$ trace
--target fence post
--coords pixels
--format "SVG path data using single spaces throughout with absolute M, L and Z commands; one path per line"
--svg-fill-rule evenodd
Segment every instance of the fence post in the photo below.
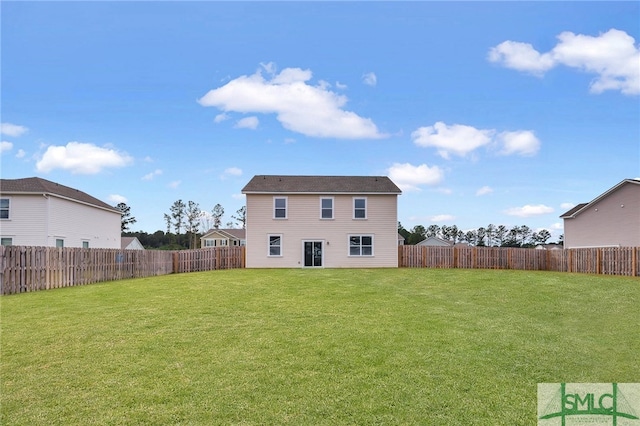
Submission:
M 173 252 L 172 257 L 173 265 L 172 269 L 172 273 L 179 273 L 179 253 L 177 252 Z

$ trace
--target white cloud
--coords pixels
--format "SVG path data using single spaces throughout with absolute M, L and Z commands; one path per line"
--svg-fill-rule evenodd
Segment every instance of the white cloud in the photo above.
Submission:
M 562 222 L 555 222 L 557 223 L 553 223 L 550 227 L 550 229 L 556 231 L 560 231 L 564 229 L 563 224 Z
M 142 177 L 142 180 L 148 180 L 146 181 L 152 180 L 157 176 L 161 175 L 164 172 L 160 169 L 157 169 L 147 174 Z
M 447 214 L 439 214 L 441 215 L 436 215 L 431 217 L 429 220 L 434 223 L 443 222 L 450 222 L 454 220 L 455 216 Z
M 349 87 L 345 84 L 343 84 L 337 81 L 336 80 L 335 86 L 336 84 L 336 88 L 343 90 L 347 89 Z
M 623 31 L 615 29 L 610 30 L 595 37 L 571 32 L 563 32 L 557 36 L 558 42 L 550 52 L 541 54 L 529 44 L 520 42 L 506 41 L 490 49 L 488 59 L 509 68 L 542 76 L 545 72 L 559 64 L 597 75 L 590 85 L 590 92 L 595 93 L 601 93 L 607 90 L 618 90 L 627 95 L 640 95 L 640 49 L 636 46 L 635 39 Z
M 121 195 L 116 194 L 112 194 L 108 196 L 109 201 L 110 201 L 116 204 L 122 203 L 126 203 L 127 202 L 127 198 Z
M 541 204 L 536 205 L 527 205 L 520 207 L 516 207 L 510 208 L 504 211 L 504 213 L 511 216 L 524 217 L 528 217 L 540 215 L 547 214 L 554 212 L 554 208 Z
M 245 194 L 240 193 L 238 194 L 232 194 L 232 198 L 236 199 L 237 200 L 241 200 L 245 199 Z
M 540 150 L 540 142 L 532 131 L 524 130 L 523 131 L 505 132 L 500 133 L 497 137 L 497 139 L 502 146 L 501 154 L 506 155 L 511 155 L 516 154 L 524 156 L 533 156 Z
M 399 163 L 395 163 L 387 170 L 389 178 L 403 191 L 419 191 L 421 185 L 435 185 L 441 182 L 444 177 L 444 172 L 437 166 L 430 167 L 425 164 L 415 166 L 408 163 L 401 164 Z
M 501 62 L 505 67 L 534 74 L 540 76 L 555 65 L 553 60 L 550 54 L 541 54 L 535 50 L 531 44 L 510 41 L 506 41 L 490 49 L 488 57 L 491 62 Z
M 6 141 L 1 141 L 0 144 L 0 153 L 9 151 L 13 149 L 13 143 Z
M 230 116 L 229 115 L 225 113 L 222 113 L 215 116 L 214 121 L 215 123 L 219 123 L 226 120 L 230 118 Z
M 181 180 L 175 180 L 177 181 L 173 181 L 168 184 L 168 187 L 174 189 L 181 185 Z
M 478 129 L 471 126 L 458 124 L 448 125 L 442 122 L 437 122 L 432 126 L 420 127 L 410 135 L 417 146 L 436 148 L 439 155 L 448 160 L 452 154 L 464 157 L 484 146 L 498 146 L 502 155 L 512 155 L 531 156 L 537 154 L 541 144 L 533 132 L 529 130 L 505 131 L 499 133 L 494 129 Z
M 570 202 L 560 203 L 560 207 L 566 211 L 567 211 L 576 206 L 576 204 Z
M 26 156 L 26 152 L 22 149 L 19 149 L 16 154 L 15 157 L 18 158 L 24 158 Z
M 421 127 L 412 133 L 411 137 L 416 145 L 424 147 L 434 147 L 443 158 L 449 159 L 451 153 L 460 156 L 464 156 L 478 148 L 486 145 L 491 142 L 494 130 L 480 130 L 470 126 L 456 124 L 449 126 L 442 122 L 436 122 L 433 126 Z
M 236 177 L 241 176 L 243 172 L 240 168 L 235 167 L 232 167 L 225 169 L 222 176 L 221 177 L 222 179 L 226 179 L 228 177 Z
M 382 138 L 386 136 L 379 131 L 371 119 L 361 117 L 354 113 L 343 109 L 347 102 L 347 98 L 321 86 L 313 86 L 307 83 L 312 77 L 311 71 L 298 68 L 287 68 L 275 75 L 273 63 L 263 65 L 264 70 L 271 76 L 270 80 L 264 77 L 261 70 L 250 76 L 241 76 L 216 89 L 211 90 L 197 101 L 202 105 L 216 107 L 225 112 L 276 114 L 276 118 L 286 129 L 312 137 L 353 139 Z
M 74 174 L 97 174 L 107 168 L 117 168 L 126 166 L 132 163 L 133 159 L 128 155 L 112 149 L 100 147 L 88 143 L 70 142 L 65 146 L 49 146 L 43 156 L 36 164 L 36 169 L 41 172 L 49 172 L 55 169 L 61 169 L 69 171 Z
M 237 121 L 235 127 L 238 128 L 256 129 L 258 127 L 259 123 L 259 119 L 254 116 L 250 116 L 252 117 L 246 117 L 241 119 Z
M 476 191 L 476 196 L 481 196 L 489 194 L 493 192 L 493 190 L 491 187 L 487 186 L 483 186 Z
M 14 137 L 18 137 L 27 132 L 28 128 L 24 126 L 17 125 L 10 123 L 0 123 L 0 133 L 9 136 Z
M 365 74 L 364 74 L 362 78 L 364 84 L 371 86 L 376 86 L 377 82 L 377 78 L 375 74 L 376 73 L 370 72 Z

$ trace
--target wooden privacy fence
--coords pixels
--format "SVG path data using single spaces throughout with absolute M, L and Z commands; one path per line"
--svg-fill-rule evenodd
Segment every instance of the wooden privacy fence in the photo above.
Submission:
M 173 252 L 173 271 L 176 273 L 205 271 L 223 269 L 244 268 L 245 264 L 245 248 L 242 246 L 232 246 L 228 247 L 222 247 L 177 251 Z
M 638 247 L 584 248 L 560 250 L 545 250 L 521 248 L 481 247 L 447 247 L 399 245 L 399 267 L 428 268 L 468 268 L 536 270 L 634 276 L 640 276 L 640 251 Z
M 0 294 L 11 294 L 66 287 L 90 284 L 104 281 L 165 275 L 173 273 L 244 267 L 244 247 L 214 248 L 179 251 L 144 250 L 91 249 L 43 247 L 0 246 Z

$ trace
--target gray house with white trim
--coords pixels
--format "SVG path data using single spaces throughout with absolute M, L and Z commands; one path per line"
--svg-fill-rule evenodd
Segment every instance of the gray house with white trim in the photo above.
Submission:
M 560 216 L 564 221 L 564 248 L 605 247 L 640 247 L 640 179 L 625 179 L 589 202 L 579 204 Z

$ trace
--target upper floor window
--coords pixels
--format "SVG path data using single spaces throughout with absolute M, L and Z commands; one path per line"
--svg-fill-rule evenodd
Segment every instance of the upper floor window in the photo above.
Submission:
M 320 198 L 320 203 L 321 213 L 320 218 L 323 219 L 332 219 L 334 218 L 333 213 L 333 205 L 334 199 L 329 197 L 325 198 Z
M 353 198 L 353 219 L 367 219 L 367 198 Z
M 0 198 L 0 219 L 9 219 L 10 199 L 8 198 Z
M 274 197 L 274 218 L 279 219 L 286 219 L 287 217 L 287 198 L 285 197 Z

